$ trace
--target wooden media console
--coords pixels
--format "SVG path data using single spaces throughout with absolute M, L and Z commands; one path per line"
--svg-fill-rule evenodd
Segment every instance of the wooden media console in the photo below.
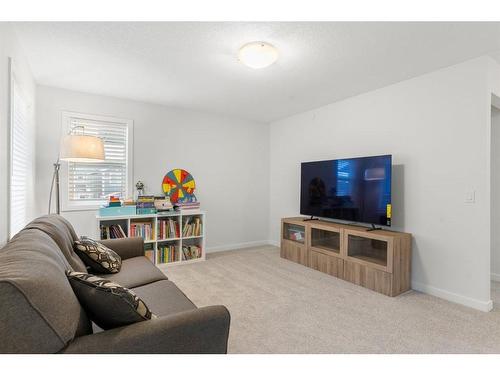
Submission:
M 396 296 L 411 289 L 411 234 L 384 230 L 368 231 L 366 227 L 341 224 L 320 220 L 304 221 L 303 217 L 282 218 L 281 233 L 281 257 L 389 296 Z

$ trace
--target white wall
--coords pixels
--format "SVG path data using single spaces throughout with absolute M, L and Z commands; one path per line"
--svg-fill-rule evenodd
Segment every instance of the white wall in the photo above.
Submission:
M 16 36 L 12 28 L 9 24 L 0 22 L 0 247 L 8 240 L 8 192 L 9 180 L 8 173 L 9 169 L 10 127 L 10 87 L 9 58 L 12 58 L 16 71 L 16 76 L 26 98 L 32 105 L 32 117 L 30 120 L 34 130 L 35 125 L 34 116 L 35 92 L 35 83 Z M 27 215 L 30 220 L 34 217 L 34 209 L 33 205 L 34 197 L 34 188 L 35 184 L 33 183 L 28 190 Z M 34 172 L 31 178 L 34 182 L 35 177 Z M 33 146 L 33 157 L 35 153 L 34 144 Z
M 268 125 L 200 112 L 184 110 L 114 98 L 85 94 L 61 89 L 38 86 L 37 97 L 37 121 L 40 129 L 37 139 L 38 154 L 37 163 L 37 197 L 39 214 L 46 213 L 53 163 L 57 158 L 61 125 L 61 111 L 72 111 L 130 119 L 134 120 L 134 182 L 140 179 L 144 182 L 148 193 L 160 193 L 163 176 L 172 168 L 184 168 L 194 176 L 197 186 L 195 193 L 202 205 L 202 209 L 207 211 L 207 249 L 210 250 L 265 243 L 268 239 L 269 143 Z M 94 235 L 96 211 L 64 212 L 80 235 Z
M 275 122 L 269 126 L 201 112 L 183 110 L 113 98 L 85 94 L 49 87 L 37 87 L 37 110 L 38 133 L 37 186 L 38 214 L 45 214 L 53 162 L 57 156 L 62 111 L 75 111 L 133 119 L 135 126 L 134 161 L 134 181 L 142 179 L 151 192 L 159 192 L 162 176 L 171 168 L 182 167 L 192 172 L 198 184 L 197 194 L 208 213 L 208 246 L 214 250 L 279 240 L 279 218 L 299 214 L 299 168 L 302 161 L 391 153 L 393 157 L 393 229 L 414 233 L 412 288 L 483 310 L 490 310 L 490 104 L 491 92 L 500 93 L 500 66 L 487 57 L 473 60 Z M 80 234 L 92 234 L 95 226 L 94 211 L 65 213 Z M 467 191 L 475 191 L 475 204 L 464 203 Z
M 490 264 L 489 203 L 489 156 L 490 79 L 491 58 L 479 58 L 371 92 L 271 123 L 270 158 L 270 240 L 279 241 L 279 218 L 299 214 L 300 162 L 304 161 L 384 154 L 393 154 L 393 224 L 395 229 L 413 233 L 412 288 L 484 310 L 491 309 L 489 273 Z M 465 203 L 465 195 L 468 190 L 475 191 L 475 204 Z
M 491 276 L 492 280 L 500 281 L 500 110 L 493 107 L 491 107 L 491 190 Z

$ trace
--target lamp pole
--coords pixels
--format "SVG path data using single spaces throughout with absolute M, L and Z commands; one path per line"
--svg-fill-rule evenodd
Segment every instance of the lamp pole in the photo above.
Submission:
M 60 184 L 59 173 L 60 167 L 60 163 L 59 161 L 55 163 L 54 164 L 55 181 L 56 185 L 56 213 L 59 214 L 60 214 Z
M 53 164 L 54 168 L 53 176 L 51 185 L 49 198 L 48 213 L 49 215 L 51 212 L 51 204 L 53 193 L 54 185 L 55 183 L 56 199 L 56 213 L 60 215 L 60 180 L 59 176 L 60 164 L 59 157 L 56 162 Z

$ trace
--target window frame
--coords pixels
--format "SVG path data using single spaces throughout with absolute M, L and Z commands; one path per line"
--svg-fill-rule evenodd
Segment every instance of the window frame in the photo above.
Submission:
M 8 61 L 9 69 L 9 82 L 8 111 L 8 117 L 9 121 L 7 129 L 8 135 L 7 153 L 8 157 L 7 176 L 8 181 L 7 192 L 7 238 L 10 239 L 17 233 L 12 230 L 12 202 L 13 190 L 12 188 L 13 180 L 14 144 L 14 90 L 16 89 L 20 97 L 24 100 L 27 110 L 27 130 L 32 138 L 30 139 L 34 147 L 35 139 L 35 135 L 33 125 L 34 118 L 33 117 L 34 106 L 23 86 L 22 81 L 19 77 L 18 69 L 13 58 L 9 57 Z M 25 198 L 25 216 L 26 222 L 23 226 L 29 222 L 32 211 L 32 203 L 28 194 Z M 34 171 L 35 165 L 34 154 L 33 152 L 28 156 L 28 161 L 31 166 L 31 176 L 34 176 Z M 28 179 L 30 176 L 26 171 Z
M 114 117 L 76 112 L 62 111 L 62 123 L 63 135 L 68 134 L 70 128 L 71 118 L 76 117 L 95 121 L 119 123 L 124 124 L 127 129 L 127 146 L 126 169 L 126 197 L 131 196 L 133 191 L 133 140 L 134 136 L 133 127 L 133 120 Z M 60 181 L 61 203 L 61 211 L 65 212 L 70 211 L 81 211 L 96 210 L 104 204 L 107 200 L 77 201 L 69 201 L 68 161 L 60 161 Z

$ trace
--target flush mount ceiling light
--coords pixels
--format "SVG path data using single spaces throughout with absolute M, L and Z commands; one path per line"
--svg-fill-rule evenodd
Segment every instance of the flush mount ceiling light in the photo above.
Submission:
M 272 45 L 267 42 L 251 42 L 244 45 L 239 49 L 238 58 L 240 62 L 249 67 L 255 69 L 259 69 L 264 68 L 273 64 L 277 60 L 278 56 L 278 52 L 276 48 Z

